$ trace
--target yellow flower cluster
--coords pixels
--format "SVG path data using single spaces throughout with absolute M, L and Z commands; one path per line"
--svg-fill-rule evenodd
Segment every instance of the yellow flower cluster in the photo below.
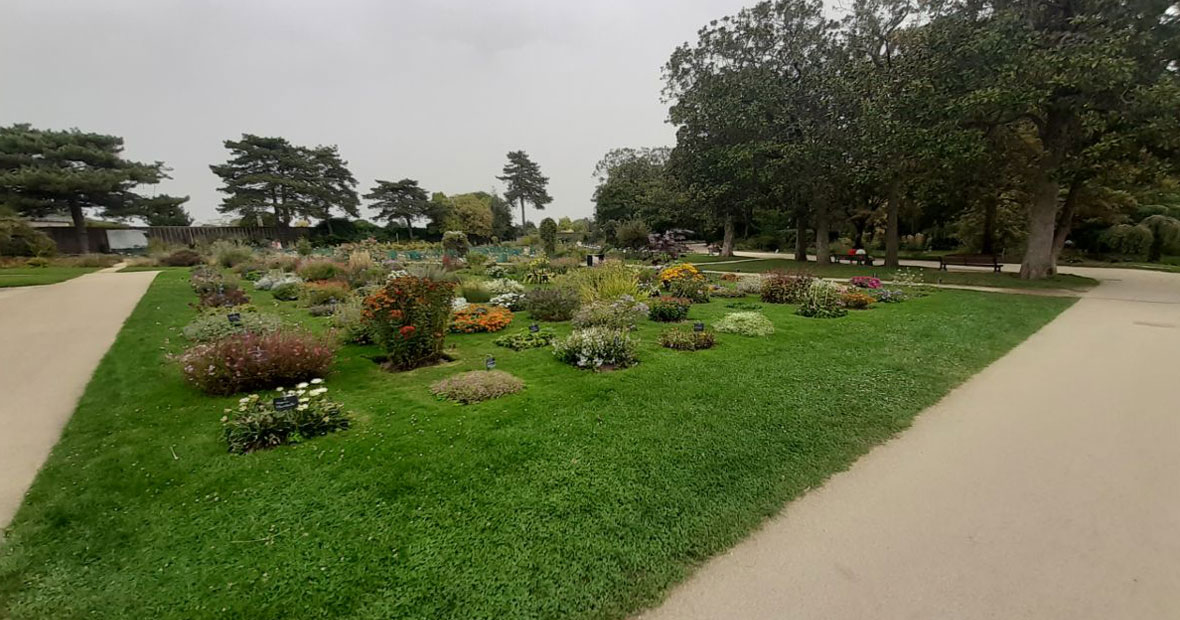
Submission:
M 666 284 L 677 280 L 692 281 L 705 281 L 705 276 L 692 263 L 683 263 L 668 267 L 660 272 L 659 277 L 661 283 Z

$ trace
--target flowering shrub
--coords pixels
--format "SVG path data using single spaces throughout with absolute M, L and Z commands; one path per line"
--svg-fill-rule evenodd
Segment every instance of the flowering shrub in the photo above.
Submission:
M 854 287 L 870 289 L 881 289 L 881 282 L 879 278 L 868 276 L 855 276 L 849 279 L 849 283 Z
M 526 309 L 534 319 L 542 321 L 563 321 L 570 320 L 580 304 L 580 298 L 577 292 L 572 289 L 561 287 L 530 290 L 525 294 L 524 305 Z
M 627 331 L 602 327 L 591 327 L 575 331 L 564 339 L 555 341 L 553 346 L 557 359 L 583 369 L 599 369 L 604 367 L 617 368 L 625 368 L 637 362 L 637 341 L 631 337 Z
M 177 358 L 187 382 L 207 393 L 225 395 L 252 389 L 264 389 L 285 383 L 289 384 L 326 374 L 334 362 L 336 348 L 327 338 L 297 330 L 258 333 L 247 332 L 240 335 L 194 346 L 183 353 Z
M 230 290 L 240 290 L 240 281 L 235 277 L 226 277 L 217 269 L 204 265 L 200 265 L 191 270 L 190 277 L 190 286 L 198 296 L 211 293 L 218 293 Z
M 841 294 L 838 288 L 830 282 L 817 279 L 811 283 L 800 301 L 800 305 L 795 314 L 802 316 L 816 318 L 834 318 L 844 316 L 848 312 L 841 306 Z
M 523 389 L 524 383 L 518 378 L 504 371 L 494 370 L 490 371 L 469 371 L 433 383 L 430 387 L 431 393 L 443 400 L 447 400 L 462 404 L 472 404 L 519 392 Z
M 267 291 L 273 290 L 277 286 L 289 283 L 299 284 L 303 281 L 295 274 L 276 270 L 272 270 L 257 279 L 254 284 L 255 289 Z
M 299 298 L 304 285 L 297 281 L 292 280 L 288 280 L 275 285 L 271 290 L 272 295 L 276 300 L 285 301 L 293 301 Z
M 879 303 L 900 303 L 906 299 L 906 294 L 900 290 L 880 289 L 876 291 L 876 301 Z
M 629 295 L 625 295 L 611 302 L 597 301 L 581 307 L 573 317 L 572 322 L 575 328 L 582 328 L 594 326 L 601 326 L 627 330 L 634 329 L 637 322 L 647 317 L 649 310 L 648 306 Z
M 491 298 L 490 304 L 507 308 L 514 311 L 520 310 L 524 309 L 524 304 L 525 296 L 520 293 L 504 293 Z
M 297 270 L 297 274 L 304 280 L 309 282 L 316 281 L 330 280 L 343 274 L 343 268 L 341 265 L 329 260 L 310 260 L 302 263 Z
M 699 332 L 680 328 L 672 328 L 660 333 L 659 340 L 661 346 L 677 350 L 691 351 L 712 348 L 716 342 L 714 332 L 707 330 Z
M 410 369 L 433 362 L 441 356 L 446 331 L 450 320 L 451 306 L 454 295 L 454 284 L 411 276 L 391 279 L 380 289 L 364 300 L 363 318 L 370 328 L 373 340 L 384 349 L 388 357 L 388 367 L 395 369 Z
M 774 333 L 773 323 L 759 312 L 736 312 L 728 314 L 714 324 L 714 328 L 719 332 L 762 337 L 768 336 Z
M 485 286 L 488 291 L 493 295 L 500 295 L 516 293 L 524 293 L 525 287 L 519 282 L 505 278 L 500 278 L 489 281 Z
M 492 264 L 487 268 L 486 273 L 487 275 L 495 280 L 508 279 L 509 275 L 509 270 L 503 266 L 496 264 Z
M 840 302 L 845 308 L 854 309 L 866 309 L 874 303 L 875 299 L 871 296 L 867 294 L 858 292 L 845 292 L 840 297 Z
M 696 266 L 690 263 L 681 263 L 666 268 L 660 272 L 659 277 L 660 282 L 665 285 L 677 280 L 684 280 L 701 282 L 705 282 L 705 277 Z
M 665 284 L 666 291 L 671 296 L 687 299 L 695 303 L 707 303 L 710 299 L 710 286 L 705 280 L 679 279 L 675 279 Z
M 493 306 L 481 304 L 469 304 L 469 305 L 453 313 L 450 329 L 451 332 L 462 333 L 496 332 L 508 326 L 513 318 L 512 312 L 501 306 Z
M 343 411 L 342 406 L 325 397 L 328 388 L 322 387 L 322 379 L 317 378 L 308 383 L 299 383 L 295 390 L 278 389 L 265 397 L 259 394 L 252 394 L 239 400 L 238 407 L 225 409 L 225 414 L 221 419 L 224 435 L 230 452 L 241 454 L 289 443 L 297 443 L 303 440 L 347 428 L 350 423 L 349 415 Z M 295 408 L 277 411 L 270 398 L 277 397 L 298 397 L 298 403 Z
M 745 295 L 760 295 L 762 290 L 763 284 L 765 277 L 761 275 L 754 275 L 741 277 L 736 284 L 736 289 Z
M 548 328 L 541 328 L 536 332 L 526 329 L 521 330 L 513 334 L 500 336 L 493 341 L 495 345 L 506 347 L 516 351 L 547 346 L 551 343 L 556 336 L 555 332 Z
M 199 315 L 183 328 L 182 332 L 186 339 L 195 342 L 209 342 L 233 335 L 245 333 L 264 333 L 276 331 L 282 326 L 282 319 L 276 315 L 253 312 L 241 312 L 237 323 L 229 321 L 227 312 L 215 312 Z
M 763 278 L 760 293 L 761 300 L 768 303 L 777 303 L 781 304 L 801 302 L 806 292 L 815 280 L 812 275 L 804 273 L 795 274 L 779 273 L 772 273 Z
M 304 304 L 308 306 L 316 306 L 339 303 L 347 300 L 352 295 L 348 286 L 342 282 L 326 281 L 320 282 L 310 282 L 304 285 L 301 292 L 301 297 Z
M 651 301 L 649 312 L 649 319 L 660 322 L 674 322 L 683 320 L 687 317 L 691 304 L 690 300 L 682 298 L 667 296 L 662 296 Z

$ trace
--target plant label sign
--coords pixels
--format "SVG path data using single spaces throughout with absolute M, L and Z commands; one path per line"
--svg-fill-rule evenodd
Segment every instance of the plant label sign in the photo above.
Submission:
M 227 320 L 232 324 L 236 325 L 241 323 L 241 313 L 229 313 L 227 316 Z
M 705 328 L 705 324 L 702 322 L 696 322 L 694 325 L 694 331 L 697 332 L 703 332 Z
M 485 364 L 487 369 L 490 370 L 494 369 L 496 365 L 495 357 L 488 357 Z
M 539 332 L 540 329 L 538 325 L 534 323 L 529 326 L 529 330 L 531 333 L 535 333 Z
M 293 395 L 291 396 L 284 396 L 273 399 L 273 406 L 275 411 L 285 411 L 295 409 L 299 402 L 298 396 Z

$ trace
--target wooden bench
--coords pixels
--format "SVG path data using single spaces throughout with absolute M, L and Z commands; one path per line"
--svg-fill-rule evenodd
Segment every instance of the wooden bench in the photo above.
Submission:
M 831 254 L 831 262 L 838 263 L 845 261 L 851 264 L 858 264 L 866 266 L 873 266 L 873 258 L 866 254 L 855 255 L 843 254 Z
M 992 267 L 995 273 L 1001 272 L 1002 266 L 998 259 L 998 256 L 981 254 L 976 255 L 968 254 L 952 254 L 940 257 L 940 270 L 946 271 L 948 265 L 978 266 L 983 267 Z

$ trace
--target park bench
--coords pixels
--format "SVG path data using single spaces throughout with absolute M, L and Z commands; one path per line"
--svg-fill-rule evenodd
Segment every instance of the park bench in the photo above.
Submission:
M 946 271 L 948 265 L 978 266 L 987 267 L 992 267 L 995 273 L 1001 272 L 1002 266 L 996 255 L 978 254 L 953 254 L 940 257 L 940 270 Z
M 846 262 L 850 264 L 858 264 L 866 266 L 873 266 L 873 258 L 866 254 L 831 254 L 831 262 L 835 263 Z

